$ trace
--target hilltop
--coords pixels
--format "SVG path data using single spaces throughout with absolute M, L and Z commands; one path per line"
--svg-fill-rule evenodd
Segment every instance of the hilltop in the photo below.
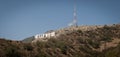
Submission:
M 46 32 L 45 33 L 54 32 L 56 33 L 56 36 L 63 35 L 64 34 L 71 33 L 71 32 L 79 30 L 84 31 L 95 30 L 93 29 L 102 28 L 104 26 L 102 25 L 98 25 L 90 26 L 84 25 L 86 26 L 79 26 L 75 27 L 73 26 L 57 29 L 59 30 L 50 30 Z M 31 41 L 35 40 L 35 35 L 24 39 L 23 41 L 22 39 L 23 42 L 28 43 L 33 42 Z M 42 40 L 41 38 L 40 40 Z M 44 39 L 43 38 L 43 40 L 44 40 Z M 43 34 L 44 34 L 44 33 L 43 33 Z
M 111 25 L 92 25 L 90 26 L 86 25 L 74 27 L 74 26 L 62 28 L 55 30 L 50 30 L 46 32 L 45 33 L 54 32 L 55 32 L 56 36 L 54 37 L 51 38 L 57 38 L 61 37 L 61 35 L 69 34 L 70 33 L 79 31 L 84 32 L 89 31 L 93 31 L 97 29 L 97 30 L 101 28 L 108 27 L 110 28 L 115 26 L 119 26 L 119 24 L 115 24 Z M 26 38 L 23 40 L 22 41 L 26 43 L 28 43 L 29 41 L 29 43 L 35 40 L 35 37 L 33 36 Z M 47 38 L 39 39 L 40 40 L 45 40 L 43 39 L 47 40 L 50 39 L 46 37 Z M 96 30 L 95 32 L 97 32 Z M 86 34 L 85 32 L 84 34 Z M 87 34 L 88 34 L 88 33 L 87 32 Z M 78 36 L 78 35 L 77 34 L 77 36 Z M 43 34 L 44 34 L 44 33 L 43 33 Z
M 30 42 L 34 40 L 34 37 L 31 37 L 26 40 L 31 39 L 31 40 L 26 43 L 24 43 L 21 41 L 14 41 L 10 40 L 0 39 L 0 57 L 120 57 L 120 28 L 120 24 L 115 24 L 111 25 L 97 26 L 84 26 L 72 27 L 62 28 L 64 29 L 53 30 L 59 34 L 59 36 L 50 38 L 45 41 L 39 41 L 32 43 Z

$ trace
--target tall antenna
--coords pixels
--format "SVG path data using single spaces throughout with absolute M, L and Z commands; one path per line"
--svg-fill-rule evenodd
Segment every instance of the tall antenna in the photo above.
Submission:
M 77 23 L 77 16 L 76 5 L 76 0 L 74 0 L 74 8 L 73 19 L 73 26 L 77 27 L 78 26 Z
M 73 15 L 73 19 L 72 23 L 69 24 L 69 26 L 77 27 L 78 26 L 77 23 L 77 17 L 76 4 L 76 0 L 74 0 L 74 10 Z

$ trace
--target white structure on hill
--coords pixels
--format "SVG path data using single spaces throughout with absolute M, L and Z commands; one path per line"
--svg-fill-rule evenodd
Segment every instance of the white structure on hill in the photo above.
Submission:
M 33 43 L 39 41 L 47 41 L 48 38 L 55 37 L 57 36 L 57 33 L 54 31 L 49 31 L 43 34 L 38 34 L 33 37 L 36 38 L 32 41 Z
M 55 32 L 50 32 L 50 33 L 38 34 L 34 36 L 36 38 L 34 39 L 46 38 L 54 37 L 55 36 Z

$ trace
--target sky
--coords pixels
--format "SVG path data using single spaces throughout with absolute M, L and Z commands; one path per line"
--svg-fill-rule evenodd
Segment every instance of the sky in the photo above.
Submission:
M 49 30 L 54 30 L 62 28 L 67 27 L 69 23 L 71 23 L 73 19 L 73 12 L 74 4 L 74 0 L 0 0 L 0 37 L 12 40 L 22 40 L 26 38 L 37 34 L 41 34 Z M 84 25 L 98 25 L 111 24 L 115 24 L 120 23 L 120 0 L 76 0 L 77 17 L 77 21 L 79 26 Z

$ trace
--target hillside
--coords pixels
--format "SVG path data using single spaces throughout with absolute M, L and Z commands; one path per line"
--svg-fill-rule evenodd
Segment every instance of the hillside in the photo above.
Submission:
M 34 40 L 34 36 L 30 36 L 32 37 L 25 38 L 25 39 L 21 41 L 24 43 L 29 43 L 33 41 Z
M 24 43 L 20 41 L 14 41 L 10 40 L 0 39 L 0 57 L 120 57 L 120 24 L 116 24 L 112 25 L 98 26 L 87 26 L 83 28 L 84 27 L 80 28 L 81 27 L 74 28 L 76 27 L 70 28 L 66 28 L 57 30 L 55 31 L 59 33 L 62 32 L 59 36 L 60 37 L 54 37 L 47 40 L 47 42 L 41 41 L 40 41 L 33 43 Z

